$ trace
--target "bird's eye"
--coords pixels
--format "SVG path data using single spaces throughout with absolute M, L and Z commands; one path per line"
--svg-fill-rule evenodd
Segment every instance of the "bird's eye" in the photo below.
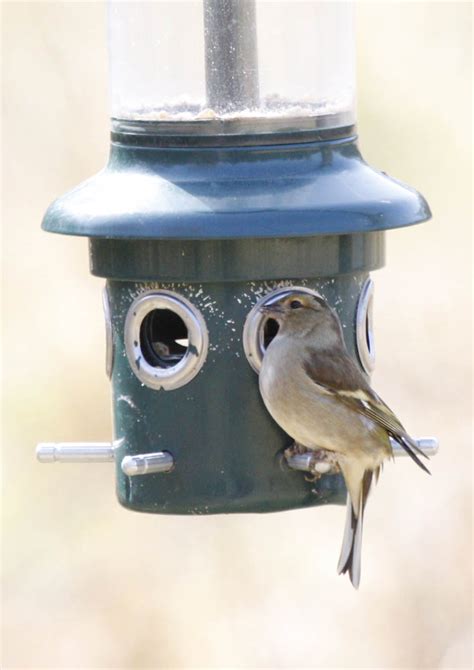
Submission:
M 290 308 L 293 309 L 297 309 L 303 307 L 303 304 L 298 300 L 292 300 L 290 303 Z

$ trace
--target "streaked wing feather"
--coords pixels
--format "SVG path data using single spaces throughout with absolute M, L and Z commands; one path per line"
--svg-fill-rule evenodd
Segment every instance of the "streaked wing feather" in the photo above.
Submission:
M 429 471 L 419 459 L 417 453 L 428 460 L 428 456 L 421 451 L 416 443 L 407 433 L 403 426 L 392 411 L 371 388 L 364 377 L 347 353 L 338 356 L 337 366 L 338 376 L 331 376 L 336 361 L 329 359 L 323 361 L 321 356 L 312 355 L 305 369 L 309 378 L 326 392 L 335 396 L 350 409 L 370 419 L 383 428 L 405 449 L 410 457 L 424 470 L 429 473 Z M 346 377 L 341 374 L 341 370 L 348 373 Z M 333 378 L 336 383 L 331 383 Z
M 354 399 L 354 405 L 353 409 L 373 420 L 392 434 L 402 436 L 406 435 L 406 432 L 401 424 L 393 413 L 385 404 L 381 404 L 377 396 L 377 399 L 368 397 L 366 401 Z

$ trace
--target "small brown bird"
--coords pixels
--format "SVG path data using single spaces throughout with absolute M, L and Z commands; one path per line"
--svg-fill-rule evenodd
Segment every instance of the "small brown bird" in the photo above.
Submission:
M 377 481 L 384 460 L 393 456 L 390 437 L 399 443 L 422 469 L 429 473 L 417 454 L 426 457 L 392 412 L 371 388 L 362 373 L 349 355 L 344 342 L 339 318 L 322 297 L 300 292 L 293 292 L 276 298 L 260 309 L 265 315 L 277 321 L 280 329 L 265 351 L 259 379 L 260 391 L 267 409 L 277 423 L 299 444 L 310 450 L 325 450 L 332 452 L 343 475 L 348 492 L 346 525 L 338 568 L 339 575 L 348 571 L 353 586 L 357 588 L 360 583 L 362 526 L 365 506 L 374 474 Z

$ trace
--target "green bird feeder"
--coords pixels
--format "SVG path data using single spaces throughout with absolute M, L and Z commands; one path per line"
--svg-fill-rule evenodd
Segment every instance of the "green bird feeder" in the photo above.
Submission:
M 187 2 L 110 2 L 109 11 L 111 102 L 111 154 L 106 168 L 53 202 L 42 221 L 45 231 L 89 237 L 92 274 L 105 278 L 104 301 L 107 338 L 106 369 L 112 383 L 114 434 L 110 444 L 39 444 L 37 452 L 40 461 L 115 461 L 118 500 L 127 508 L 144 512 L 182 514 L 276 511 L 346 501 L 342 476 L 329 473 L 312 482 L 299 471 L 309 469 L 306 456 L 282 457 L 291 440 L 270 418 L 258 392 L 258 372 L 265 349 L 278 330 L 275 322 L 264 317 L 259 307 L 279 292 L 302 290 L 320 293 L 339 314 L 349 351 L 367 376 L 374 366 L 371 272 L 384 265 L 384 231 L 421 222 L 431 217 L 428 205 L 419 193 L 366 164 L 359 151 L 355 126 L 354 41 L 352 8 L 349 3 L 242 0 L 196 0 Z M 427 438 L 418 443 L 427 452 L 435 453 L 437 441 Z

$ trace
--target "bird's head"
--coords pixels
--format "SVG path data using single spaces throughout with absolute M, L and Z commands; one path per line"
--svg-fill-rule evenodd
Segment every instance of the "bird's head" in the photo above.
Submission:
M 280 294 L 269 300 L 259 309 L 267 318 L 275 320 L 278 324 L 280 334 L 302 337 L 309 336 L 316 336 L 321 343 L 329 344 L 335 341 L 342 342 L 342 331 L 339 319 L 336 314 L 319 294 L 294 291 L 288 293 Z

